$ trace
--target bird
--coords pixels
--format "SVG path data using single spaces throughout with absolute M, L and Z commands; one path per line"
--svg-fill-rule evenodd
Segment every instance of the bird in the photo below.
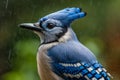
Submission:
M 79 41 L 76 35 L 71 26 L 71 23 L 76 20 L 82 18 L 86 16 L 86 12 L 82 11 L 82 9 L 77 7 L 73 7 L 69 8 L 65 8 L 61 10 L 51 13 L 39 19 L 37 22 L 33 23 L 23 23 L 19 24 L 19 27 L 31 30 L 37 34 L 40 38 L 40 47 L 38 48 L 37 57 L 37 63 L 38 73 L 41 79 L 42 80 L 111 80 L 111 76 L 112 77 L 108 72 L 97 59 L 91 50 L 90 50 Z

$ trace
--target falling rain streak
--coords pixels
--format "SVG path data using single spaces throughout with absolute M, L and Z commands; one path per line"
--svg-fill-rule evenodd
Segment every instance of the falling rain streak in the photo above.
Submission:
M 5 8 L 7 9 L 8 5 L 8 0 L 6 0 Z

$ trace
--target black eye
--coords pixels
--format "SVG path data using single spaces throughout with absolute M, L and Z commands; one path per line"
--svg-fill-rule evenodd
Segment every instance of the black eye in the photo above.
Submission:
M 56 26 L 52 23 L 48 23 L 47 26 L 48 29 L 51 29 L 55 27 Z

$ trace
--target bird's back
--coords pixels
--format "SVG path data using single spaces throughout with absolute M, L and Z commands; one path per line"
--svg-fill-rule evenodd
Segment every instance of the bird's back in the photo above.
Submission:
M 77 41 L 75 41 L 71 40 L 73 41 L 68 41 L 63 43 L 59 43 L 59 44 L 49 49 L 48 50 L 48 56 L 52 58 L 52 60 L 58 62 L 56 61 L 61 62 L 66 62 L 64 61 L 68 62 L 72 62 L 70 61 L 75 62 L 79 61 L 82 62 L 90 62 L 91 64 L 92 61 L 96 61 L 96 59 L 92 52 L 87 48 L 82 45 L 82 44 Z

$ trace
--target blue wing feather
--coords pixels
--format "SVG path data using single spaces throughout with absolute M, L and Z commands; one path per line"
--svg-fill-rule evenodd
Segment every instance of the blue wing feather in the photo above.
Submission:
M 70 63 L 62 63 L 67 65 L 68 66 L 62 65 L 63 64 L 53 62 L 52 65 L 53 71 L 60 76 L 66 80 L 93 80 L 91 79 L 98 80 L 100 79 L 105 80 L 110 80 L 108 73 L 105 71 L 104 72 L 104 68 L 100 65 L 102 64 L 97 63 L 97 62 L 92 64 L 86 63 L 82 63 L 81 66 L 71 66 L 75 64 L 74 62 L 74 64 Z M 84 65 L 89 65 L 89 67 L 87 66 Z M 98 65 L 98 67 L 95 66 Z M 69 65 L 70 64 L 72 65 Z
M 109 79 L 108 74 L 104 69 L 97 61 L 95 57 L 91 51 L 85 47 L 80 43 L 76 41 L 69 41 L 65 43 L 60 43 L 60 44 L 53 47 L 49 49 L 47 55 L 48 53 L 48 55 L 52 60 L 52 62 L 50 63 L 54 72 L 58 75 L 65 79 L 66 80 L 92 80 L 90 79 L 94 78 L 98 80 L 102 78 L 105 80 L 110 80 L 110 77 Z

